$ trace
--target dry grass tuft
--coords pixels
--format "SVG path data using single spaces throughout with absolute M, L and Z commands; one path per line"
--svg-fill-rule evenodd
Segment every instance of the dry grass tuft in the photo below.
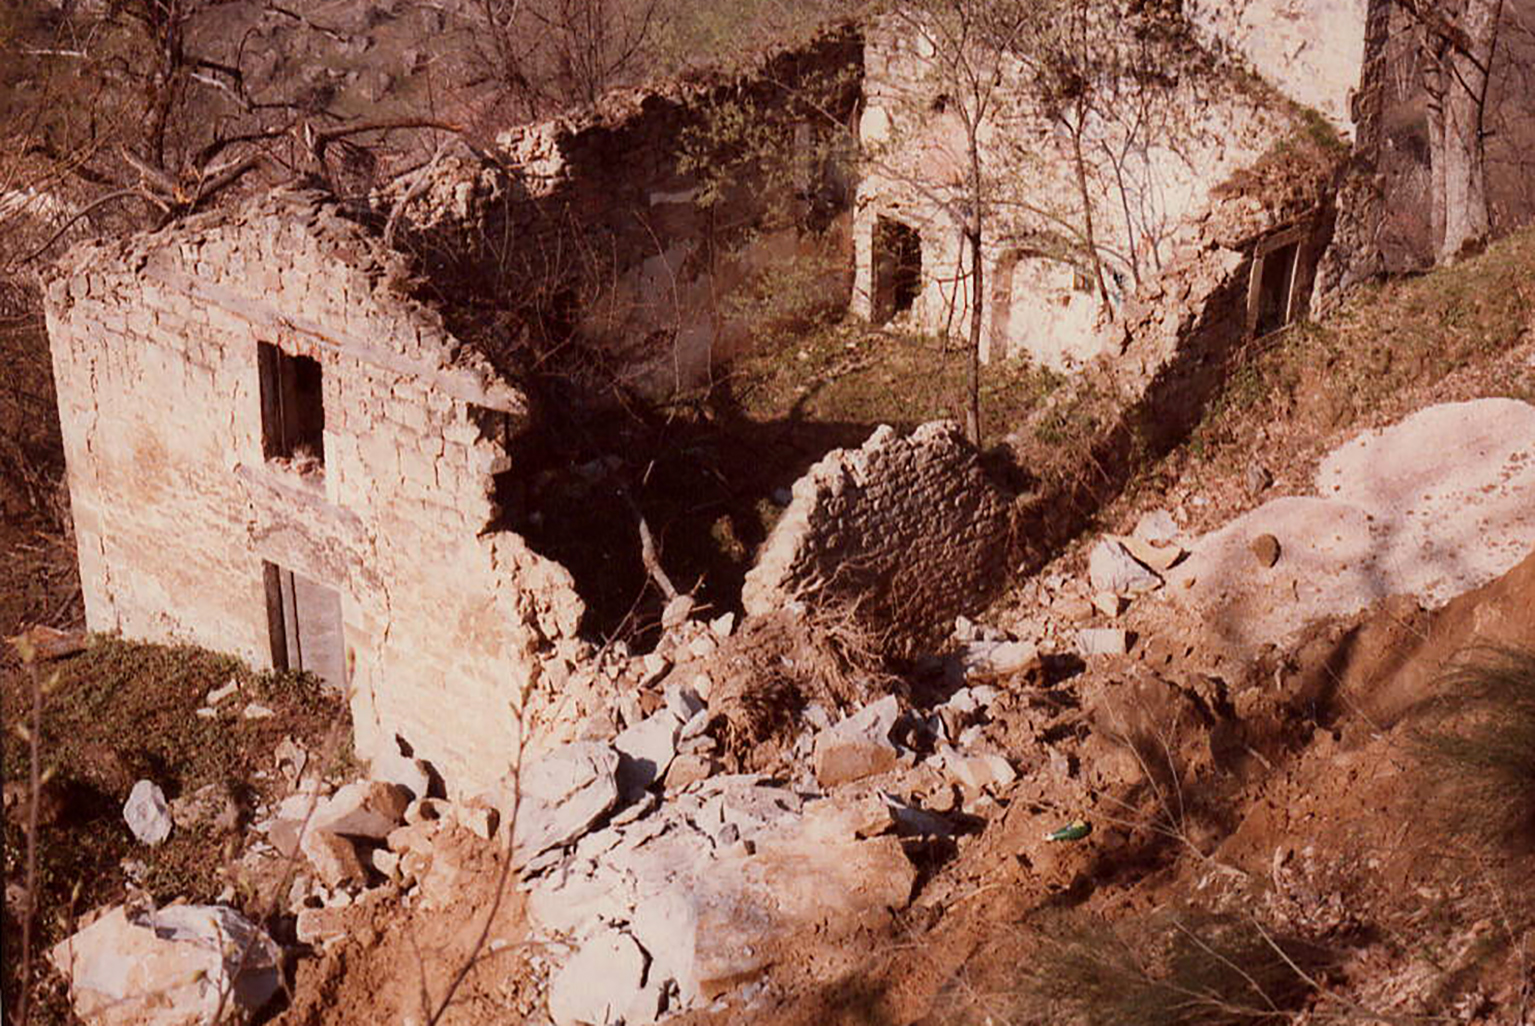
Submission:
M 1022 961 L 1021 986 L 1009 1003 L 1012 1020 L 1083 1023 L 1089 1026 L 1249 1026 L 1289 1019 L 1319 990 L 1314 973 L 1328 961 L 1322 950 L 1277 936 L 1253 920 L 1186 908 L 1153 915 L 1117 928 L 1099 919 L 1079 914 L 1060 914 L 1038 925 L 1039 946 L 1033 957 Z
M 852 615 L 818 611 L 798 617 L 785 612 L 748 619 L 734 636 L 721 646 L 708 670 L 715 684 L 710 706 L 725 720 L 721 736 L 727 756 L 743 768 L 765 769 L 778 759 L 798 730 L 801 710 L 816 702 L 834 711 L 858 707 L 888 692 L 898 681 L 883 668 L 880 640 L 861 627 Z
M 1427 781 L 1428 806 L 1440 828 L 1484 841 L 1535 841 L 1535 649 L 1492 647 L 1468 650 L 1441 675 L 1439 694 L 1428 714 L 1428 722 L 1411 733 L 1409 740 Z

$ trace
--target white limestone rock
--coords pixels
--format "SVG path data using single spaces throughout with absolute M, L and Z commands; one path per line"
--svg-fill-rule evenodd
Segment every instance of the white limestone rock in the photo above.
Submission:
M 676 754 L 678 738 L 682 724 L 669 708 L 664 708 L 619 734 L 613 743 L 621 757 L 618 777 L 621 800 L 626 803 L 635 800 L 666 772 Z
M 279 988 L 281 951 L 268 935 L 231 908 L 219 906 L 178 905 L 152 912 L 129 913 L 117 905 L 51 950 L 49 959 L 69 981 L 75 1012 L 90 1026 L 184 1026 L 212 1022 L 221 1007 L 227 1019 L 246 1016 L 262 1007 Z
M 1129 636 L 1126 630 L 1118 628 L 1089 628 L 1079 630 L 1077 638 L 1079 651 L 1086 656 L 1125 655 L 1129 647 Z
M 1139 594 L 1153 590 L 1161 586 L 1162 580 L 1158 575 L 1137 561 L 1119 541 L 1105 537 L 1099 541 L 1089 555 L 1089 576 L 1092 587 L 1096 591 L 1127 595 Z
M 628 1026 L 640 1026 L 655 1022 L 659 1005 L 659 994 L 645 989 L 646 956 L 632 936 L 614 929 L 606 929 L 585 940 L 576 955 L 553 975 L 550 985 L 548 1003 L 549 1014 L 556 1026 L 577 1026 L 623 1022 Z
M 400 786 L 382 781 L 361 780 L 347 784 L 316 806 L 309 822 L 310 830 L 327 830 L 335 834 L 381 840 L 404 821 L 405 812 L 410 802 L 410 794 Z
M 521 799 L 516 808 L 513 826 L 515 831 L 514 862 L 524 866 L 536 856 L 577 839 L 618 801 L 619 793 L 618 777 L 620 758 L 614 748 L 595 742 L 575 742 L 559 747 L 523 770 L 520 781 Z
M 887 771 L 895 765 L 899 753 L 888 737 L 899 714 L 899 709 L 895 696 L 887 696 L 816 736 L 814 754 L 814 766 L 817 782 L 827 788 Z
M 142 843 L 154 846 L 163 842 L 170 834 L 173 824 L 168 802 L 161 788 L 149 780 L 138 780 L 132 789 L 123 810 L 124 818 L 135 838 Z

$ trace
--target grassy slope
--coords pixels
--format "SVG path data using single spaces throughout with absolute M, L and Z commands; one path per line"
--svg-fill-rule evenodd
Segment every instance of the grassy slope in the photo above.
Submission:
M 44 782 L 40 812 L 35 953 L 65 937 L 76 917 L 125 896 L 128 884 L 120 865 L 127 858 L 144 863 L 140 886 L 161 903 L 180 897 L 196 902 L 214 900 L 227 885 L 236 888 L 234 904 L 260 919 L 266 895 L 252 894 L 226 875 L 224 843 L 235 838 L 206 826 L 174 829 L 168 840 L 153 849 L 137 843 L 122 820 L 121 809 L 135 780 L 147 778 L 160 785 L 171 800 L 209 784 L 228 786 L 240 804 L 245 823 L 255 802 L 272 800 L 281 781 L 271 758 L 275 747 L 289 736 L 311 751 L 323 751 L 333 724 L 339 725 L 333 748 L 341 759 L 349 749 L 349 727 L 341 700 L 323 695 L 305 675 L 256 673 L 237 660 L 191 647 L 163 647 L 96 637 L 88 651 L 41 667 L 43 709 L 40 751 Z M 6 737 L 3 754 L 5 788 L 4 869 L 7 886 L 24 882 L 29 749 L 25 727 L 33 703 L 29 676 L 9 662 L 0 671 Z M 4 921 L 6 1005 L 14 1008 L 20 967 L 20 929 L 8 894 Z M 34 974 L 43 976 L 37 1022 L 66 1021 L 64 1000 L 53 970 L 34 965 Z M 222 701 L 217 719 L 197 716 L 208 692 L 231 681 L 240 684 L 240 694 Z M 244 719 L 239 711 L 254 700 L 275 711 L 268 719 Z

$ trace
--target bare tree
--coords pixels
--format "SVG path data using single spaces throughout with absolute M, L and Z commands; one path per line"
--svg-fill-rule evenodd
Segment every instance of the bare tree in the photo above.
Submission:
M 656 40 L 665 20 L 660 0 L 477 0 L 477 14 L 484 33 L 476 54 L 481 67 L 525 119 L 548 116 L 571 106 L 593 103 L 606 91 L 654 70 Z
M 370 155 L 353 140 L 379 140 L 386 132 L 406 128 L 454 129 L 437 118 L 410 116 L 365 120 L 335 112 L 322 94 L 301 84 L 255 76 L 249 34 L 231 33 L 232 0 L 121 0 L 105 5 L 68 6 L 51 19 L 41 19 L 18 30 L 21 68 L 12 71 L 18 86 L 7 128 L 6 180 L 55 202 L 64 197 L 74 213 L 53 220 L 58 231 L 31 252 L 9 255 L 12 267 L 40 254 L 82 220 L 97 230 L 153 226 L 204 208 L 264 165 L 274 178 L 310 175 L 337 183 L 344 171 L 371 164 Z M 298 17 L 275 4 L 266 11 L 275 18 Z

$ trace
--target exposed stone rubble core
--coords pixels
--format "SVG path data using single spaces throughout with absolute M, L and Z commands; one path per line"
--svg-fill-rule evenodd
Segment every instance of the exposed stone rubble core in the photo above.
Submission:
M 1331 453 L 1318 468 L 1314 484 L 1320 497 L 1292 496 L 1275 499 L 1191 544 L 1192 556 L 1169 572 L 1167 595 L 1199 613 L 1220 632 L 1239 644 L 1287 640 L 1312 619 L 1353 613 L 1388 595 L 1413 594 L 1432 606 L 1491 581 L 1517 564 L 1535 543 L 1535 407 L 1507 398 L 1431 406 L 1388 428 L 1365 433 Z M 1264 534 L 1278 542 L 1271 565 L 1251 547 Z
M 1007 575 L 1010 501 L 986 476 L 975 453 L 952 422 L 924 424 L 903 439 L 889 426 L 882 426 L 857 450 L 833 450 L 794 485 L 792 500 L 765 543 L 756 566 L 748 573 L 741 601 L 749 614 L 765 613 L 795 602 L 802 608 L 847 612 L 879 634 L 888 632 L 895 645 L 929 636 L 952 623 L 955 616 L 982 604 Z
M 46 302 L 88 627 L 158 642 L 189 639 L 267 667 L 275 657 L 270 575 L 285 571 L 333 596 L 345 649 L 335 653 L 336 674 L 348 686 L 359 755 L 399 758 L 397 735 L 467 795 L 495 784 L 518 741 L 515 714 L 524 696 L 544 682 L 539 660 L 576 631 L 583 608 L 564 569 L 535 554 L 514 533 L 483 533 L 493 516 L 491 476 L 511 467 L 504 440 L 527 422 L 525 397 L 444 327 L 442 316 L 402 294 L 405 265 L 319 193 L 279 190 L 233 211 L 194 217 L 162 232 L 78 249 L 51 275 Z M 272 458 L 264 428 L 260 343 L 316 364 L 323 401 L 323 458 Z

